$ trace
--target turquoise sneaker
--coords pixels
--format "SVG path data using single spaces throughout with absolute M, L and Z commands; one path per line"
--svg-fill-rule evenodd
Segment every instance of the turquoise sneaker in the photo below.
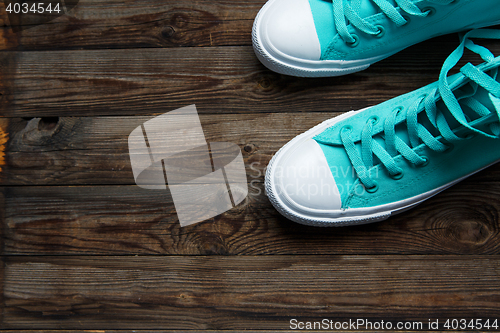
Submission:
M 324 122 L 290 141 L 273 157 L 266 171 L 266 193 L 277 210 L 289 219 L 303 224 L 321 226 L 340 226 L 369 223 L 386 219 L 392 215 L 407 210 L 469 176 L 500 160 L 500 77 L 499 73 L 500 57 L 495 57 L 487 48 L 474 44 L 469 38 L 500 39 L 500 30 L 485 30 L 472 30 L 464 36 L 460 45 L 445 61 L 437 82 L 370 108 L 349 112 Z M 449 72 L 462 57 L 465 48 L 479 54 L 486 63 L 476 66 L 469 63 L 462 67 L 459 73 L 448 77 Z
M 498 0 L 269 0 L 256 17 L 253 28 L 253 44 L 256 55 L 265 66 L 278 73 L 304 77 L 314 77 L 337 76 L 364 70 L 372 64 L 385 58 L 409 46 L 443 34 L 500 24 L 500 4 Z

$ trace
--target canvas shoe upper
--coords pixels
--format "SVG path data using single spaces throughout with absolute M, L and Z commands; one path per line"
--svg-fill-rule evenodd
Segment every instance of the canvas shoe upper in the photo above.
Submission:
M 495 57 L 488 49 L 473 43 L 469 38 L 483 38 L 500 39 L 500 30 L 484 30 L 472 30 L 464 36 L 460 45 L 445 61 L 438 81 L 422 88 L 367 109 L 349 112 L 325 122 L 295 138 L 286 145 L 274 156 L 267 169 L 266 176 L 266 191 L 272 203 L 282 214 L 299 223 L 323 226 L 336 226 L 368 223 L 385 219 L 393 214 L 409 208 L 476 172 L 500 160 L 500 57 Z M 462 57 L 465 48 L 479 54 L 485 62 L 476 66 L 469 63 L 462 67 L 459 73 L 448 77 L 449 72 Z
M 498 0 L 269 0 L 255 18 L 253 30 L 253 44 L 256 55 L 269 69 L 284 74 L 308 77 L 337 76 L 360 71 L 379 61 L 409 46 L 433 37 L 453 32 L 489 26 L 500 23 L 500 8 Z

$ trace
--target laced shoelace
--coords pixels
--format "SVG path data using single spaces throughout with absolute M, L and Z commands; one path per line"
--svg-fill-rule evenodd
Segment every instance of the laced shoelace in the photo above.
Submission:
M 359 30 L 367 34 L 375 36 L 380 36 L 384 31 L 383 27 L 373 24 L 362 18 L 351 5 L 352 0 L 333 0 L 334 20 L 337 31 L 344 42 L 350 45 L 355 45 L 357 40 L 348 30 L 349 23 Z M 432 9 L 421 9 L 410 0 L 395 0 L 399 10 L 395 7 L 387 0 L 367 0 L 373 2 L 386 16 L 398 26 L 404 26 L 408 21 L 404 14 L 421 17 L 425 17 L 432 13 Z M 454 2 L 457 0 L 427 0 L 428 2 L 440 5 L 446 5 Z
M 451 53 L 444 63 L 441 70 L 437 86 L 430 94 L 417 98 L 411 106 L 405 110 L 397 108 L 384 120 L 383 133 L 384 147 L 373 137 L 383 132 L 373 133 L 375 119 L 371 118 L 365 125 L 361 134 L 361 155 L 351 137 L 352 127 L 344 126 L 340 132 L 341 140 L 349 158 L 361 182 L 367 190 L 377 188 L 377 182 L 370 177 L 369 169 L 374 166 L 374 154 L 387 170 L 390 176 L 396 179 L 402 176 L 403 170 L 396 164 L 395 157 L 400 155 L 415 166 L 425 166 L 428 162 L 427 158 L 416 153 L 414 149 L 423 143 L 430 149 L 436 152 L 444 152 L 453 147 L 454 142 L 465 140 L 480 135 L 496 139 L 500 138 L 500 83 L 496 80 L 498 75 L 498 65 L 491 64 L 489 70 L 487 65 L 498 59 L 486 48 L 473 43 L 470 38 L 500 39 L 500 30 L 483 29 L 473 30 L 463 36 L 459 47 Z M 448 77 L 448 73 L 458 62 L 462 58 L 465 48 L 479 55 L 486 63 L 477 67 L 469 63 L 462 67 L 459 74 Z M 409 145 L 402 139 L 396 135 L 397 117 L 402 125 L 406 123 Z M 486 91 L 491 102 L 490 108 L 481 103 L 475 96 L 479 86 Z M 427 127 L 419 122 L 418 116 L 421 111 L 425 113 Z M 452 129 L 449 122 L 453 118 L 459 126 Z M 460 82 L 460 89 L 455 89 L 454 82 Z M 439 100 L 442 103 L 439 109 L 436 104 Z M 481 68 L 488 69 L 488 75 Z M 464 112 L 465 107 L 470 113 Z M 494 111 L 490 110 L 492 104 Z

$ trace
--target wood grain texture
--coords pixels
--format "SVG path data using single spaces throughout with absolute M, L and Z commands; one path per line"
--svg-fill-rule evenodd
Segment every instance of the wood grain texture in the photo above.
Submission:
M 0 118 L 0 185 L 1 183 L 1 179 L 4 178 L 4 171 L 6 167 L 7 162 L 6 161 L 6 155 L 7 145 L 9 138 L 9 120 L 6 118 Z
M 288 330 L 290 318 L 317 320 L 325 318 L 340 320 L 359 317 L 389 321 L 414 320 L 426 321 L 436 318 L 497 318 L 500 314 L 498 307 L 499 287 L 498 273 L 500 262 L 498 256 L 490 258 L 449 256 L 445 257 L 363 256 L 281 256 L 277 257 L 98 257 L 11 257 L 7 259 L 5 271 L 5 328 L 28 329 L 39 328 L 80 329 L 134 329 L 261 329 Z
M 472 178 L 425 202 L 417 208 L 376 224 L 345 228 L 331 228 L 321 229 L 299 225 L 284 218 L 274 209 L 265 195 L 261 181 L 249 185 L 249 195 L 246 200 L 235 208 L 206 222 L 184 228 L 180 227 L 169 191 L 154 191 L 141 189 L 136 186 L 66 186 L 18 187 L 6 188 L 5 255 L 74 254 L 144 254 L 213 255 L 339 254 L 478 254 L 491 255 L 500 253 L 499 223 L 500 205 L 497 199 L 500 195 L 500 183 L 483 182 L 480 187 Z
M 64 330 L 58 329 L 56 330 L 23 330 L 23 333 L 163 333 L 168 331 L 162 330 Z M 221 331 L 207 330 L 168 330 L 169 333 L 212 333 L 219 332 Z M 245 333 L 276 333 L 276 330 L 272 331 L 266 330 L 260 330 L 256 331 L 252 330 L 244 330 Z M 241 333 L 241 330 L 224 330 L 224 333 Z M 297 330 L 279 330 L 280 333 L 293 333 L 297 332 Z M 2 332 L 7 333 L 19 333 L 19 330 L 2 330 Z M 371 333 L 375 333 L 378 331 L 364 330 L 362 332 Z M 349 332 L 351 331 L 347 331 L 340 330 L 334 332 L 342 333 Z M 390 332 L 398 333 L 403 331 L 394 330 Z M 304 330 L 301 332 L 309 332 L 311 331 Z M 446 331 L 439 332 L 435 331 L 437 333 L 442 333 Z
M 29 185 L 131 185 L 135 184 L 131 168 L 128 145 L 128 137 L 133 130 L 154 117 L 146 116 L 127 117 L 49 117 L 28 119 L 16 118 L 0 118 L 0 122 L 9 121 L 10 142 L 7 148 L 7 163 L 0 174 L 0 185 L 10 186 Z M 228 114 L 210 115 L 200 115 L 201 122 L 207 142 L 230 142 L 239 145 L 243 156 L 249 181 L 262 181 L 268 163 L 274 154 L 287 142 L 316 125 L 341 113 L 284 113 L 265 113 L 232 115 Z M 500 166 L 494 166 L 472 178 L 477 182 L 500 181 Z
M 128 145 L 128 137 L 132 131 L 153 117 L 82 117 L 36 118 L 29 120 L 17 118 L 10 119 L 10 140 L 8 148 L 8 163 L 0 184 L 9 185 L 128 185 L 135 184 L 131 168 Z M 340 113 L 274 113 L 276 114 L 212 115 L 200 115 L 201 122 L 207 142 L 231 142 L 239 145 L 245 161 L 248 177 L 261 181 L 269 160 L 283 145 L 294 137 L 323 121 L 335 116 Z
M 0 50 L 52 50 L 63 49 L 158 48 L 185 46 L 196 47 L 231 45 L 251 45 L 251 32 L 253 21 L 258 11 L 265 2 L 264 0 L 252 1 L 237 0 L 233 1 L 187 1 L 177 0 L 173 1 L 135 0 L 116 1 L 80 0 L 77 6 L 67 14 L 43 25 L 28 29 L 16 34 L 1 24 L 0 29 L 4 35 L 0 40 Z M 8 40 L 16 39 L 16 43 L 12 43 Z
M 5 3 L 2 1 L 0 4 L 0 50 L 12 49 L 16 49 L 18 45 L 18 35 L 13 32 L 9 27 L 10 22 L 9 21 L 6 10 Z
M 272 155 L 288 140 L 324 120 L 349 110 L 368 107 L 435 81 L 443 61 L 457 45 L 457 36 L 443 36 L 414 46 L 357 74 L 339 78 L 301 79 L 272 73 L 258 62 L 251 47 L 251 25 L 264 0 L 225 1 L 82 0 L 72 12 L 49 23 L 16 33 L 6 27 L 6 17 L 0 17 L 0 128 L 8 134 L 7 155 L 0 176 L 0 329 L 25 330 L 176 330 L 180 332 L 228 331 L 290 332 L 289 320 L 294 317 L 307 320 L 363 318 L 390 321 L 454 318 L 498 318 L 500 246 L 500 166 L 491 167 L 411 210 L 377 224 L 347 228 L 321 229 L 298 225 L 280 216 L 264 194 L 262 173 Z M 232 141 L 242 149 L 251 193 L 240 206 L 203 223 L 181 229 L 169 191 L 145 191 L 134 185 L 127 148 L 127 135 L 147 119 L 190 104 L 197 104 L 207 141 Z M 489 42 L 489 49 L 500 55 L 500 44 Z
M 122 115 L 146 115 L 159 114 L 191 104 L 197 104 L 200 113 L 209 114 L 220 113 L 293 112 L 338 112 L 367 107 L 421 87 L 436 80 L 443 61 L 456 46 L 455 37 L 447 36 L 414 46 L 360 73 L 343 77 L 318 79 L 296 78 L 273 73 L 260 64 L 250 46 L 156 49 L 102 50 L 33 52 L 1 52 L 0 56 L 2 97 L 0 104 L 4 116 L 13 117 Z M 493 52 L 500 54 L 500 46 L 490 43 Z
M 5 203 L 4 188 L 0 186 L 0 224 L 1 222 L 0 229 L 0 328 L 3 328 L 5 303 L 4 302 L 4 273 L 5 269 L 4 262 L 4 244 L 5 236 L 4 238 L 5 216 Z
M 150 115 L 159 114 L 191 104 L 196 104 L 201 114 L 228 113 L 235 114 L 265 112 L 336 112 L 364 108 L 413 90 L 436 80 L 443 60 L 457 43 L 448 41 L 449 39 L 433 40 L 411 48 L 360 73 L 338 78 L 311 79 L 297 78 L 272 73 L 259 63 L 250 46 L 156 49 L 106 50 L 33 52 L 0 52 L 0 65 L 2 69 L 2 98 L 0 105 L 4 116 L 13 117 L 135 115 Z M 435 47 L 441 40 L 445 46 Z M 430 54 L 425 54 L 425 50 L 435 50 Z
M 220 332 L 220 330 L 167 330 L 136 330 L 84 330 L 66 330 L 58 329 L 56 330 L 23 330 L 23 333 L 167 333 L 211 333 Z M 262 330 L 244 330 L 245 333 L 276 333 L 276 330 Z M 243 330 L 223 330 L 224 333 L 241 333 Z M 297 330 L 279 330 L 280 333 L 292 333 L 297 332 Z M 2 330 L 2 332 L 7 333 L 19 333 L 19 330 Z M 363 330 L 363 332 L 370 333 L 375 333 L 379 331 Z M 351 331 L 337 330 L 335 332 L 342 333 L 349 332 L 353 332 Z M 397 333 L 404 331 L 394 330 L 390 332 Z M 437 333 L 442 333 L 447 331 L 433 331 Z M 306 330 L 301 331 L 304 332 L 311 332 Z
M 5 10 L 0 11 L 0 50 L 17 50 L 32 51 L 49 50 L 116 49 L 187 47 L 234 46 L 251 45 L 251 32 L 253 20 L 266 0 L 244 0 L 188 1 L 179 0 L 164 2 L 149 0 L 127 0 L 118 2 L 110 0 L 80 0 L 77 6 L 67 14 L 45 24 L 15 33 L 9 28 Z
M 299 133 L 337 114 L 331 113 L 275 114 L 217 115 L 202 115 L 201 120 L 208 142 L 227 141 L 239 144 L 245 160 L 250 192 L 248 199 L 236 209 L 200 225 L 185 229 L 180 228 L 169 192 L 148 191 L 132 186 L 103 186 L 108 185 L 133 185 L 134 181 L 128 156 L 127 137 L 132 130 L 152 117 L 86 117 L 19 119 L 10 119 L 9 164 L 3 179 L 3 185 L 30 185 L 26 187 L 7 188 L 6 254 L 196 254 L 263 254 L 360 253 L 381 254 L 385 253 L 430 254 L 456 253 L 473 254 L 498 254 L 498 201 L 500 165 L 492 166 L 426 203 L 409 212 L 373 226 L 324 230 L 300 226 L 281 217 L 269 203 L 263 192 L 263 174 L 270 158 L 282 145 Z M 98 186 L 60 186 L 77 184 Z M 59 185 L 49 187 L 32 185 Z

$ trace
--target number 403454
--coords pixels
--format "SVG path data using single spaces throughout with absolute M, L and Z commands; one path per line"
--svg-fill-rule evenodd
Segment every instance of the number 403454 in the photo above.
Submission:
M 27 3 L 9 3 L 6 9 L 7 13 L 24 14 L 31 13 L 35 14 L 52 13 L 60 13 L 61 10 L 58 2 L 53 8 L 51 3 L 33 3 L 31 6 Z

